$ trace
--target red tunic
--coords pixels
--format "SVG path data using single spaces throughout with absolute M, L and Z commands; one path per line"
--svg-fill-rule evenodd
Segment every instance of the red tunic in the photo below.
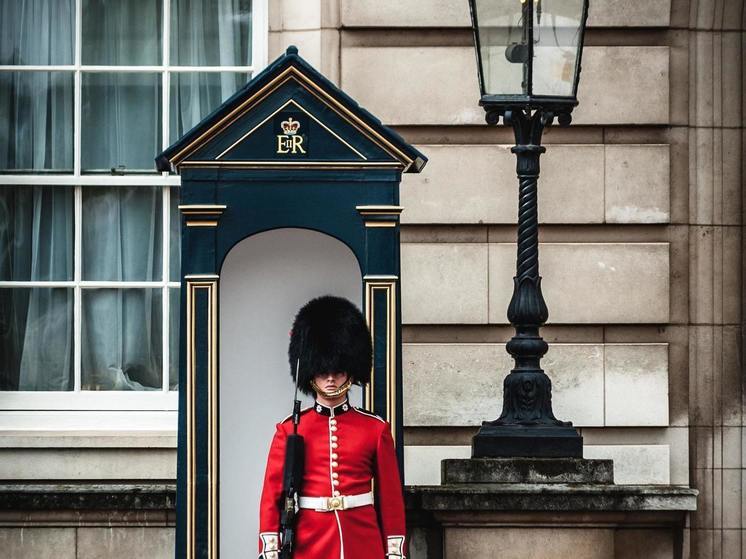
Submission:
M 302 412 L 298 430 L 305 443 L 305 465 L 301 494 L 305 497 L 326 497 L 359 495 L 370 492 L 374 480 L 376 504 L 326 512 L 303 508 L 298 512 L 293 559 L 376 559 L 404 557 L 405 527 L 404 505 L 397 460 L 389 424 L 382 419 L 366 411 L 357 409 L 345 402 L 333 409 L 318 404 Z M 292 420 L 288 418 L 279 424 L 270 447 L 260 505 L 260 527 L 259 550 L 261 559 L 275 559 L 279 538 L 279 516 L 278 501 L 281 495 L 286 437 L 293 432 Z

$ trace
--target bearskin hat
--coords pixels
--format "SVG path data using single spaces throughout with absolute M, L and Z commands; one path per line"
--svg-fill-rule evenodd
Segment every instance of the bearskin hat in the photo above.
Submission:
M 367 384 L 370 380 L 370 374 L 372 362 L 372 351 L 371 336 L 364 317 L 355 305 L 347 299 L 326 295 L 312 300 L 305 304 L 296 315 L 292 328 L 288 353 L 291 375 L 295 381 L 296 362 L 300 357 L 298 386 L 300 390 L 307 394 L 312 394 L 311 382 L 315 374 L 330 371 L 346 371 L 356 384 Z

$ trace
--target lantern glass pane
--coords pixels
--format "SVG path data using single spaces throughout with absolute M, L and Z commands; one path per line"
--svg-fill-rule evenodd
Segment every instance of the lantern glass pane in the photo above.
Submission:
M 528 57 L 527 42 L 528 30 L 526 25 L 528 12 L 526 3 L 519 0 L 475 0 L 474 5 L 477 21 L 480 46 L 481 68 L 484 89 L 483 94 L 492 95 L 527 95 Z
M 532 0 L 534 4 L 533 16 L 534 22 L 533 40 L 534 44 L 533 77 L 532 83 L 534 95 L 543 95 L 567 97 L 575 97 L 575 78 L 582 32 L 583 0 Z

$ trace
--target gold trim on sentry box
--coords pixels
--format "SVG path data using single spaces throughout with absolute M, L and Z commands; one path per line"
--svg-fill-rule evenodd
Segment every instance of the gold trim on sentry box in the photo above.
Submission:
M 185 215 L 215 215 L 220 216 L 228 206 L 224 205 L 206 205 L 194 204 L 192 205 L 177 205 L 178 209 Z
M 187 462 L 187 525 L 186 529 L 187 559 L 196 559 L 196 546 L 195 521 L 197 508 L 196 489 L 197 483 L 196 460 L 196 364 L 197 360 L 196 343 L 197 328 L 196 315 L 196 295 L 199 290 L 207 290 L 207 332 L 208 426 L 208 470 L 207 474 L 208 486 L 208 555 L 208 559 L 216 559 L 218 555 L 218 530 L 217 521 L 218 499 L 218 475 L 217 390 L 217 301 L 218 275 L 186 275 L 185 279 L 187 288 L 186 297 L 186 324 L 188 334 L 186 348 L 186 421 L 187 429 L 186 440 Z
M 311 113 L 292 99 L 290 99 L 282 106 L 276 110 L 266 118 L 245 134 L 243 135 L 215 158 L 219 160 L 230 151 L 278 113 L 285 109 L 288 105 L 292 104 L 307 115 L 355 153 L 364 160 L 368 160 L 365 156 L 328 127 Z
M 365 221 L 365 227 L 370 228 L 393 228 L 397 226 L 397 222 L 379 221 Z
M 398 418 L 396 414 L 396 309 L 396 281 L 369 280 L 372 276 L 365 276 L 366 294 L 365 303 L 366 317 L 371 333 L 372 343 L 374 347 L 373 353 L 375 356 L 375 337 L 373 333 L 375 326 L 374 296 L 376 291 L 384 291 L 386 295 L 386 358 L 385 362 L 386 396 L 386 418 L 390 423 L 392 435 L 395 441 Z M 375 413 L 375 404 L 372 396 L 375 384 L 375 367 L 373 366 L 371 372 L 371 381 L 365 388 L 365 399 L 370 411 Z
M 185 161 L 179 166 L 190 168 L 219 168 L 223 167 L 234 168 L 273 168 L 280 169 L 285 167 L 323 169 L 352 169 L 361 167 L 372 168 L 394 168 L 402 166 L 397 162 L 342 161 L 338 162 L 332 161 L 255 161 L 223 160 L 219 161 L 209 160 L 193 160 L 191 161 Z
M 239 105 L 174 155 L 170 160 L 171 166 L 178 166 L 187 155 L 198 148 L 215 135 L 225 126 L 230 125 L 242 112 L 253 104 L 258 103 L 265 97 L 291 79 L 295 79 L 297 83 L 323 101 L 340 116 L 392 156 L 403 164 L 405 171 L 415 162 L 398 148 L 345 107 L 294 66 L 290 66 L 271 81 Z
M 392 215 L 402 214 L 404 206 L 384 205 L 362 205 L 360 206 L 356 206 L 356 210 L 363 216 Z

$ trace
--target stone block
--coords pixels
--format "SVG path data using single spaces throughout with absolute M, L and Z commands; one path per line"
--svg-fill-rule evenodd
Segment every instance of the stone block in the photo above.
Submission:
M 176 479 L 176 450 L 165 448 L 141 449 L 47 449 L 13 448 L 0 450 L 0 479 L 26 480 L 123 479 L 139 480 L 144 479 Z
M 670 481 L 670 451 L 668 445 L 585 445 L 584 450 L 584 457 L 594 459 L 612 459 L 614 463 L 614 475 L 615 483 L 619 485 L 668 485 Z
M 405 174 L 400 197 L 405 210 L 402 215 L 402 223 L 430 224 L 517 223 L 517 178 L 514 171 L 516 162 L 509 145 L 421 145 L 420 148 L 430 159 L 422 174 Z M 544 223 L 602 223 L 604 219 L 604 147 L 599 145 L 552 145 L 542 159 L 542 171 L 539 184 L 539 220 Z M 579 175 L 573 171 L 581 166 L 585 171 Z
M 0 531 L 0 548 L 3 556 L 12 559 L 39 559 L 43 558 L 66 559 L 76 559 L 76 537 L 75 528 L 45 528 L 23 527 L 2 527 Z
M 403 345 L 403 369 L 404 425 L 409 426 L 479 426 L 483 420 L 492 420 L 499 416 L 502 408 L 502 381 L 513 366 L 513 360 L 507 353 L 503 344 L 424 344 L 408 343 Z M 603 346 L 590 344 L 552 344 L 542 366 L 553 381 L 553 408 L 557 418 L 573 421 L 576 426 L 603 425 Z
M 540 245 L 540 272 L 543 277 L 542 290 L 549 309 L 549 323 L 561 324 L 586 323 L 667 323 L 669 319 L 669 243 L 547 243 Z M 514 244 L 496 243 L 489 246 L 490 294 L 490 323 L 507 323 L 506 311 L 512 294 L 515 269 L 516 248 Z
M 552 381 L 552 401 L 555 417 L 564 421 L 571 421 L 574 426 L 590 427 L 603 425 L 604 419 L 603 404 L 604 376 L 603 355 L 605 347 L 601 344 L 551 344 L 547 353 L 542 361 L 542 367 Z M 513 362 L 508 355 L 508 364 Z M 499 393 L 502 399 L 502 388 Z
M 321 0 L 282 0 L 278 2 L 269 3 L 276 5 L 269 11 L 277 10 L 279 19 L 280 29 L 287 30 L 302 30 L 317 29 L 321 27 Z M 273 16 L 271 20 L 277 20 Z
M 341 17 L 344 27 L 471 27 L 471 21 L 467 2 L 460 2 L 453 0 L 383 0 L 376 2 L 362 2 L 358 0 L 340 0 Z
M 591 2 L 589 9 L 588 22 L 588 27 L 667 27 L 670 22 L 671 0 L 606 0 L 602 2 Z
M 614 559 L 671 559 L 675 557 L 674 552 L 673 531 L 656 529 L 618 529 L 615 533 Z
M 722 474 L 723 486 L 722 485 L 723 528 L 736 530 L 741 529 L 743 525 L 742 512 L 741 508 L 743 503 L 743 471 L 739 468 L 721 470 Z
M 727 529 L 742 529 L 742 484 L 743 484 L 741 467 L 736 469 L 722 469 L 722 528 Z
M 146 557 L 150 559 L 170 559 L 174 557 L 174 551 L 175 533 L 173 528 L 161 527 L 108 527 L 106 528 L 79 528 L 77 546 L 78 551 L 77 559 L 129 559 L 135 557 Z
M 668 145 L 605 145 L 605 220 L 610 223 L 668 223 L 670 219 L 670 150 Z
M 487 322 L 488 289 L 487 284 L 487 245 L 466 243 L 412 243 L 401 245 L 402 321 L 408 324 L 483 324 Z
M 689 446 L 690 440 L 690 432 L 688 427 L 650 428 L 643 429 L 606 427 L 602 429 L 582 429 L 584 440 L 585 448 L 608 445 L 669 445 L 670 459 L 670 482 L 674 485 L 688 486 L 690 482 L 689 468 L 690 454 Z M 692 437 L 692 447 L 695 443 L 696 438 Z M 692 458 L 692 468 L 695 462 Z M 691 456 L 695 455 L 693 450 Z
M 419 145 L 419 149 L 429 157 L 428 163 L 420 174 L 404 174 L 401 189 L 401 203 L 405 209 L 401 216 L 402 224 L 440 223 L 445 224 L 488 223 L 515 223 L 517 200 L 515 175 L 504 171 L 514 168 L 514 156 L 507 146 L 461 145 Z
M 746 429 L 740 427 L 722 427 L 722 453 L 715 462 L 715 467 L 730 468 L 742 468 L 742 442 Z
M 490 420 L 499 416 L 501 407 L 500 388 L 503 376 L 508 370 L 504 368 L 506 361 L 503 356 L 509 357 L 504 348 L 494 344 L 403 344 L 403 378 L 404 426 L 479 426 L 483 420 Z
M 599 145 L 550 145 L 542 159 L 538 194 L 539 206 L 539 220 L 543 223 L 602 223 L 604 219 L 604 147 Z M 513 174 L 511 188 L 506 192 L 514 198 L 512 219 L 509 223 L 517 223 L 517 179 Z M 514 160 L 511 168 L 515 167 Z
M 474 558 L 501 557 L 499 559 L 552 559 L 572 557 L 574 559 L 608 559 L 614 556 L 614 533 L 613 529 L 547 528 L 532 527 L 528 528 L 509 527 L 501 528 L 490 527 L 480 528 L 457 528 L 451 527 L 446 529 L 444 539 L 445 557 Z
M 364 107 L 379 117 L 384 123 L 394 125 L 484 125 L 484 111 L 478 106 L 479 94 L 474 47 L 366 47 L 351 46 L 341 48 L 341 87 Z M 581 124 L 667 124 L 669 120 L 669 47 L 585 47 L 583 55 L 583 74 L 579 88 L 580 105 L 574 112 L 574 122 Z M 428 99 L 428 103 L 413 103 L 412 99 Z M 417 79 L 411 79 L 414 70 Z
M 406 445 L 404 449 L 404 484 L 409 485 L 441 485 L 441 460 L 452 458 L 469 458 L 471 454 L 471 446 L 416 446 Z
M 383 0 L 376 2 L 362 2 L 358 0 L 341 0 L 341 15 L 343 26 L 349 27 L 471 27 L 468 3 L 455 0 Z M 590 4 L 588 27 L 664 27 L 669 25 L 670 0 L 607 0 Z
M 652 46 L 623 46 L 619 47 L 592 47 L 584 48 L 582 61 L 583 69 L 578 89 L 579 104 L 573 114 L 573 123 L 578 124 L 667 124 L 669 120 L 669 48 Z
M 360 104 L 387 124 L 398 125 L 419 125 L 438 124 L 451 125 L 484 124 L 484 110 L 477 105 L 480 97 L 475 56 L 473 47 L 343 47 L 341 57 L 341 88 Z M 412 102 L 427 99 L 427 102 Z
M 442 461 L 442 483 L 447 484 L 472 483 L 535 484 L 613 484 L 613 466 L 611 460 L 595 460 L 568 458 L 480 458 L 478 459 L 446 459 Z
M 605 380 L 605 426 L 668 426 L 668 384 L 668 344 L 606 344 L 604 348 Z

